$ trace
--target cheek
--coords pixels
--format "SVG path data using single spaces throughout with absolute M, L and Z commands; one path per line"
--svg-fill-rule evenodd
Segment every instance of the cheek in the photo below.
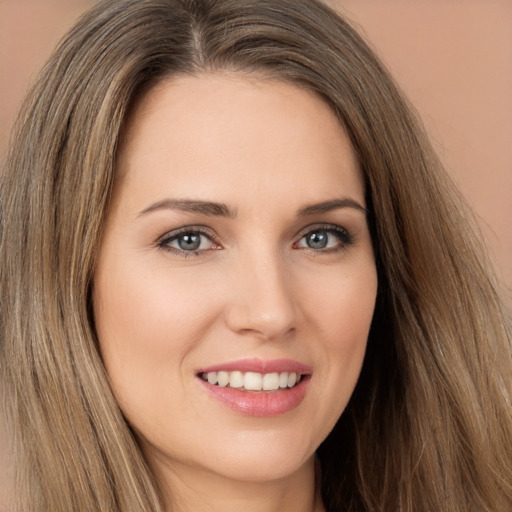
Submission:
M 377 291 L 377 276 L 373 262 L 364 266 L 359 272 L 355 271 L 347 276 L 339 286 L 337 290 L 333 291 L 329 301 L 324 305 L 325 317 L 325 322 L 330 321 L 330 348 L 333 354 L 332 360 L 348 361 L 352 369 L 355 373 L 353 377 L 357 378 L 364 356 L 370 327 L 373 315 Z
M 199 343 L 218 316 L 218 308 L 210 287 L 205 286 L 198 290 L 196 280 L 191 281 L 185 272 L 168 280 L 160 268 L 147 272 L 128 272 L 120 266 L 110 267 L 111 271 L 107 273 L 98 272 L 95 280 L 94 303 L 94 314 L 101 352 L 108 373 L 118 393 L 125 388 L 157 391 L 164 378 L 166 382 L 177 377 L 185 371 L 185 357 Z M 174 370 L 170 373 L 169 366 Z
M 352 267 L 351 271 L 325 280 L 322 287 L 323 293 L 318 292 L 312 295 L 309 310 L 314 318 L 309 324 L 315 327 L 315 332 L 310 335 L 317 337 L 319 345 L 317 353 L 320 360 L 319 366 L 326 371 L 318 381 L 317 393 L 323 404 L 323 416 L 319 415 L 319 423 L 324 425 L 324 436 L 330 431 L 347 405 L 358 380 L 365 354 L 368 336 L 374 309 L 377 290 L 377 276 L 372 260 L 366 265 Z
M 377 291 L 377 276 L 373 258 L 368 257 L 354 265 L 348 265 L 337 272 L 327 272 L 323 275 L 315 275 L 314 286 L 303 285 L 304 291 L 309 290 L 307 294 L 303 293 L 308 303 L 307 312 L 315 319 L 311 323 L 323 332 L 322 338 L 329 340 L 329 344 L 332 349 L 344 350 L 354 344 L 359 345 L 365 345 L 374 309 Z

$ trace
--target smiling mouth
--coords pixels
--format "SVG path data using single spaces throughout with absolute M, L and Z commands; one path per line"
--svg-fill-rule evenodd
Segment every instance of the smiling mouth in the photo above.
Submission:
M 279 372 L 265 373 L 232 371 L 213 371 L 211 372 L 202 372 L 198 374 L 201 379 L 214 386 L 234 388 L 243 391 L 261 392 L 262 391 L 271 392 L 282 391 L 293 388 L 299 384 L 306 376 L 300 373 L 292 372 Z

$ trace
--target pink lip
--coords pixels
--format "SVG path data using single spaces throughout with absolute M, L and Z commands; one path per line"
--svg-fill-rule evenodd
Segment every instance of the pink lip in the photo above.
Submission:
M 285 359 L 266 361 L 254 359 L 246 359 L 212 366 L 198 370 L 197 374 L 220 371 L 235 371 L 264 373 L 283 372 L 293 372 L 302 374 L 301 381 L 295 387 L 271 391 L 263 391 L 259 392 L 249 391 L 244 391 L 234 388 L 212 385 L 198 377 L 198 380 L 211 397 L 219 401 L 236 412 L 249 416 L 268 417 L 281 415 L 298 407 L 305 397 L 311 377 L 312 371 L 311 367 L 295 361 Z
M 203 373 L 223 371 L 234 371 L 263 373 L 284 372 L 291 372 L 300 373 L 303 375 L 308 375 L 312 373 L 312 368 L 309 366 L 293 360 L 285 359 L 268 360 L 252 359 L 243 359 L 245 360 L 233 361 L 219 364 L 199 369 L 197 373 Z

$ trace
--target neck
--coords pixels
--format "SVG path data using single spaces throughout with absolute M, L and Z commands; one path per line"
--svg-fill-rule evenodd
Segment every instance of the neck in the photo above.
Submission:
M 175 512 L 193 512 L 200 510 L 207 512 L 223 512 L 242 509 L 246 512 L 325 512 L 320 495 L 315 486 L 315 462 L 313 457 L 294 473 L 277 480 L 258 482 L 238 480 L 182 464 L 162 465 L 157 469 L 157 476 L 161 482 L 166 504 L 165 510 Z

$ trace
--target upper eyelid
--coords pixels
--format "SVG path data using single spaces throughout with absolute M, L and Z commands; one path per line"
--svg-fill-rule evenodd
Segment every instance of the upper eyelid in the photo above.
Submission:
M 326 230 L 339 231 L 344 232 L 350 235 L 352 234 L 350 230 L 345 227 L 338 224 L 332 223 L 323 223 L 314 223 L 303 228 L 296 233 L 295 237 L 299 237 L 301 238 L 309 233 L 309 232 L 317 230 Z
M 193 224 L 195 225 L 187 225 L 177 228 L 169 230 L 159 237 L 159 239 L 169 236 L 178 235 L 182 233 L 193 232 L 201 233 L 212 237 L 216 236 L 215 231 L 208 227 L 209 226 Z M 297 231 L 295 235 L 296 236 L 307 234 L 310 231 L 317 229 L 329 229 L 342 230 L 348 232 L 350 231 L 348 229 L 338 224 L 330 223 L 315 222 L 304 227 Z
M 185 226 L 167 231 L 162 235 L 157 238 L 157 243 L 167 239 L 175 238 L 182 234 L 191 233 L 197 233 L 206 236 L 214 241 L 218 238 L 211 228 L 205 226 L 195 225 L 191 225 L 189 226 Z

